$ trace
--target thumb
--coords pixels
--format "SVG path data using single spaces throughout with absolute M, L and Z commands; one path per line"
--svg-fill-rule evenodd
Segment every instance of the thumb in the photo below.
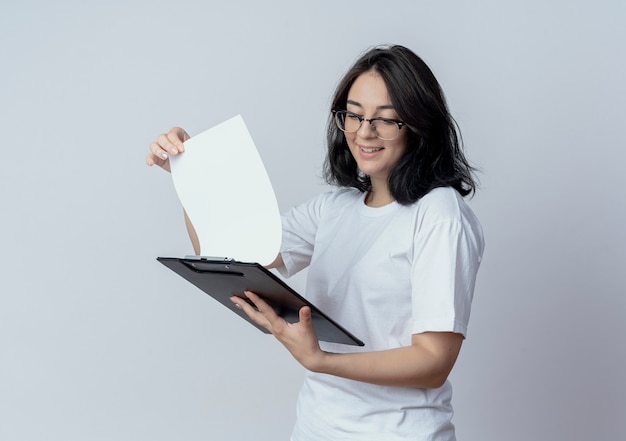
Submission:
M 309 306 L 303 306 L 299 311 L 299 321 L 304 324 L 310 324 L 312 320 L 311 317 L 311 310 Z

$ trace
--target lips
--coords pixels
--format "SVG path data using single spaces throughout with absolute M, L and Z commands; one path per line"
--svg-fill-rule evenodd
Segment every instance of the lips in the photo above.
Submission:
M 367 153 L 374 153 L 379 151 L 383 149 L 382 147 L 380 148 L 367 148 L 363 147 L 361 148 L 362 152 Z

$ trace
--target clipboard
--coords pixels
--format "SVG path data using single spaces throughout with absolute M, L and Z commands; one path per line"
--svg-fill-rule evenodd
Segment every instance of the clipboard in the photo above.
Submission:
M 242 117 L 238 115 L 185 141 L 185 153 L 169 157 L 173 182 L 179 198 L 197 234 L 201 251 L 214 256 L 237 256 L 238 260 L 222 258 L 194 256 L 178 257 L 158 257 L 157 260 L 263 332 L 269 332 L 253 322 L 229 300 L 234 294 L 247 300 L 243 293 L 246 289 L 254 292 L 270 304 L 281 317 L 291 323 L 299 321 L 299 309 L 305 305 L 311 308 L 313 326 L 319 340 L 345 344 L 363 346 L 363 342 L 348 332 L 262 265 L 273 261 L 279 250 L 282 234 L 280 214 L 271 182 L 255 145 Z M 252 223 L 249 218 L 251 211 L 255 215 Z
M 165 257 L 157 257 L 158 261 L 182 277 L 263 332 L 269 335 L 269 331 L 253 322 L 243 311 L 239 309 L 231 302 L 230 297 L 236 295 L 250 302 L 243 294 L 245 290 L 249 290 L 257 294 L 272 306 L 278 315 L 293 324 L 299 320 L 299 309 L 304 306 L 309 306 L 311 310 L 312 323 L 319 340 L 329 342 L 360 346 L 364 346 L 364 343 L 325 314 L 264 267 L 257 263 L 249 263 L 228 259 L 224 259 L 196 256 L 186 256 L 185 258 Z

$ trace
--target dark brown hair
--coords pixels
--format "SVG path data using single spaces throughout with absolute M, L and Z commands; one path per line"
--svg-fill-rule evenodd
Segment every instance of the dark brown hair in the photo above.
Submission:
M 449 112 L 443 92 L 433 73 L 421 58 L 404 46 L 395 46 L 373 48 L 360 57 L 339 83 L 332 102 L 332 110 L 345 110 L 349 91 L 356 79 L 365 72 L 374 71 L 381 75 L 386 85 L 391 102 L 400 119 L 408 125 L 401 130 L 408 130 L 407 150 L 394 167 L 389 177 L 389 189 L 395 200 L 402 204 L 412 204 L 436 187 L 451 186 L 464 196 L 475 192 L 474 168 L 468 163 L 463 152 L 460 132 L 456 123 Z M 327 136 L 328 150 L 324 166 L 324 176 L 327 182 L 334 185 L 356 188 L 364 192 L 370 190 L 371 184 L 369 177 L 359 172 L 357 165 L 349 149 L 343 132 L 335 125 L 331 114 L 328 121 Z

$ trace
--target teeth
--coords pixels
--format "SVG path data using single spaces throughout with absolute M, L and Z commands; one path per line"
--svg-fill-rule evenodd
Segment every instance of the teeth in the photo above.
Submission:
M 382 149 L 383 148 L 362 148 L 362 151 L 366 153 L 373 153 L 378 151 Z

